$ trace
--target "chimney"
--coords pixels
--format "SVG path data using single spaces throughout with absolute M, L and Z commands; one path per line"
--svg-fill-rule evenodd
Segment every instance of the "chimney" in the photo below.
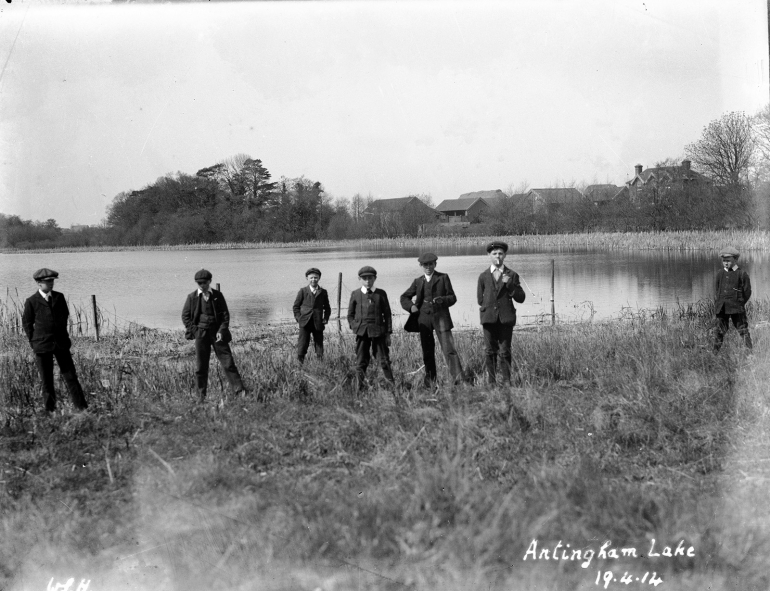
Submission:
M 639 175 L 642 173 L 643 165 L 639 164 L 638 164 L 636 165 L 635 166 L 635 175 Z
M 689 171 L 691 166 L 691 161 L 688 159 L 684 159 L 686 160 L 683 160 L 681 165 L 684 170 Z

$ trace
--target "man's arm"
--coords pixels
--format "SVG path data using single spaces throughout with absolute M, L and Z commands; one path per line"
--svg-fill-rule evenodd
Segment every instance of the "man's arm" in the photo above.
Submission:
M 348 309 L 347 319 L 348 319 L 349 326 L 353 331 L 355 326 L 353 326 L 355 319 L 357 302 L 356 295 L 355 291 L 351 293 Z
M 478 277 L 477 288 L 477 301 L 479 306 L 483 305 L 483 301 L 485 288 L 484 273 L 483 273 Z
M 749 301 L 750 297 L 751 297 L 752 293 L 750 278 L 748 273 L 744 272 L 743 281 L 743 289 L 744 303 Z
M 510 271 L 510 278 L 505 286 L 510 294 L 516 303 L 523 303 L 525 300 L 525 292 L 521 286 L 519 277 L 517 273 Z
M 322 292 L 323 296 L 323 301 L 322 305 L 323 311 L 323 322 L 326 323 L 328 322 L 331 316 L 331 307 L 330 305 L 328 291 L 325 290 Z
M 400 305 L 405 311 L 410 312 L 413 305 L 412 298 L 416 295 L 417 291 L 417 279 L 415 279 L 407 290 L 401 295 L 400 300 Z
M 296 321 L 299 322 L 301 315 L 301 305 L 304 298 L 303 289 L 301 288 L 298 293 L 295 299 L 293 306 L 293 314 Z
M 31 344 L 34 334 L 35 311 L 34 307 L 28 298 L 25 302 L 22 320 L 23 328 Z
M 381 294 L 382 298 L 381 308 L 384 318 L 387 335 L 392 333 L 392 313 L 386 293 L 383 290 Z
M 182 320 L 185 328 L 189 328 L 192 321 L 191 299 L 188 294 L 183 307 L 182 316 Z
M 224 329 L 229 329 L 229 325 L 230 319 L 229 311 L 224 295 L 219 291 L 219 296 L 221 304 L 221 309 L 222 315 L 220 327 L 218 331 L 219 333 Z
M 445 282 L 445 295 L 443 296 L 444 304 L 448 307 L 452 306 L 456 303 L 457 299 L 452 286 L 450 279 L 448 275 L 444 275 L 443 278 Z

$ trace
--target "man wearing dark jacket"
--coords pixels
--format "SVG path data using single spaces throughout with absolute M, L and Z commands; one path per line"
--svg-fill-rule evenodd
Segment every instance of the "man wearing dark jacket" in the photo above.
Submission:
M 717 329 L 714 344 L 714 353 L 718 352 L 721 348 L 725 334 L 728 330 L 731 321 L 742 337 L 745 345 L 748 349 L 753 349 L 745 307 L 751 296 L 752 292 L 749 274 L 737 265 L 738 251 L 733 247 L 726 247 L 720 254 L 723 268 L 717 274 L 715 284 L 715 310 L 717 322 Z
M 212 274 L 204 268 L 195 274 L 195 280 L 199 287 L 187 296 L 182 313 L 182 318 L 186 331 L 186 339 L 195 341 L 197 389 L 200 403 L 206 399 L 210 357 L 212 346 L 232 389 L 236 393 L 244 391 L 244 386 L 238 370 L 235 364 L 229 343 L 232 339 L 229 329 L 229 312 L 223 293 L 210 288 Z
M 407 290 L 401 295 L 400 302 L 403 309 L 412 314 L 416 314 L 425 369 L 425 387 L 433 387 L 437 378 L 434 329 L 454 383 L 460 383 L 463 378 L 463 371 L 451 331 L 453 324 L 449 309 L 457 300 L 448 275 L 435 271 L 437 256 L 432 253 L 425 253 L 418 258 L 419 265 L 423 268 L 424 274 L 415 279 Z
M 376 270 L 370 266 L 364 266 L 358 272 L 361 288 L 354 290 L 351 294 L 348 310 L 348 320 L 350 329 L 356 336 L 356 371 L 359 390 L 363 389 L 365 382 L 365 376 L 371 358 L 370 349 L 379 361 L 385 377 L 393 386 L 395 382 L 390 362 L 389 351 L 392 328 L 392 314 L 387 295 L 384 290 L 373 288 L 377 275 Z
M 327 291 L 318 285 L 321 275 L 320 269 L 314 268 L 309 268 L 305 275 L 308 281 L 308 286 L 301 288 L 296 296 L 293 307 L 293 314 L 299 325 L 299 335 L 297 345 L 297 355 L 299 362 L 303 363 L 309 346 L 311 335 L 313 339 L 315 352 L 319 359 L 323 359 L 323 332 L 331 314 L 331 309 Z
M 81 411 L 87 408 L 87 403 L 81 386 L 78 380 L 70 349 L 72 344 L 68 334 L 68 325 L 69 309 L 63 294 L 53 291 L 54 280 L 58 277 L 58 273 L 47 268 L 43 268 L 34 273 L 33 277 L 38 284 L 39 290 L 25 301 L 22 324 L 36 357 L 36 364 L 41 378 L 44 403 L 46 411 L 53 412 L 56 407 L 56 398 L 54 384 L 53 361 L 55 357 L 74 406 Z
M 479 275 L 477 290 L 477 300 L 480 307 L 480 317 L 485 340 L 486 367 L 490 384 L 496 384 L 496 366 L 498 351 L 502 360 L 501 372 L 503 382 L 510 385 L 511 352 L 512 332 L 516 322 L 516 311 L 512 300 L 522 304 L 525 299 L 525 293 L 521 287 L 518 274 L 503 264 L 508 248 L 507 243 L 496 241 L 486 246 L 492 265 Z

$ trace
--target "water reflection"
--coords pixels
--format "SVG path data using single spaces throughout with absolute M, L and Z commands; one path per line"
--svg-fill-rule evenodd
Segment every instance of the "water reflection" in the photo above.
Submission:
M 378 270 L 377 285 L 388 293 L 398 326 L 407 317 L 398 304 L 399 296 L 421 272 L 416 260 L 422 251 L 415 248 L 362 249 L 355 244 L 346 249 L 314 248 L 233 250 L 31 254 L 0 255 L 0 283 L 11 297 L 22 301 L 37 289 L 30 275 L 44 265 L 61 273 L 55 289 L 65 293 L 71 305 L 87 307 L 94 293 L 100 306 L 121 322 L 132 321 L 155 328 L 179 328 L 185 295 L 196 288 L 192 275 L 202 267 L 211 270 L 227 299 L 235 326 L 249 322 L 272 323 L 293 322 L 291 307 L 297 290 L 305 284 L 304 271 L 314 265 L 323 271 L 321 284 L 329 291 L 335 318 L 337 309 L 337 277 L 342 273 L 341 311 L 344 319 L 351 290 L 358 288 L 357 269 L 370 264 Z M 520 323 L 533 323 L 550 313 L 551 260 L 555 267 L 555 308 L 561 321 L 619 316 L 624 307 L 637 308 L 673 307 L 677 301 L 687 303 L 710 297 L 715 274 L 719 269 L 719 260 L 712 253 L 651 251 L 598 251 L 571 249 L 540 250 L 512 249 L 505 263 L 521 275 L 528 301 L 518 307 Z M 482 246 L 437 245 L 431 248 L 439 257 L 437 269 L 449 274 L 459 301 L 451 310 L 456 325 L 478 326 L 477 277 L 490 262 Z M 740 260 L 751 274 L 756 293 L 762 297 L 769 253 L 746 253 Z

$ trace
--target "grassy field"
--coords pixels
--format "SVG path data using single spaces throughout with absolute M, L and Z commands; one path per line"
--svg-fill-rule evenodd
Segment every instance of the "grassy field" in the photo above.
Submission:
M 337 240 L 313 240 L 297 242 L 252 242 L 196 243 L 171 245 L 76 247 L 32 250 L 0 249 L 0 253 L 20 253 L 121 251 L 213 250 L 277 248 L 343 248 L 355 246 L 365 249 L 389 249 L 406 247 L 425 248 L 440 246 L 483 246 L 493 239 L 504 239 L 512 248 L 585 248 L 615 250 L 698 250 L 715 251 L 727 244 L 735 246 L 742 252 L 753 250 L 763 251 L 770 250 L 770 232 L 765 230 L 716 230 L 712 231 L 617 232 L 595 232 L 568 234 L 541 234 L 506 236 L 468 236 L 460 235 L 421 237 L 407 237 Z
M 719 356 L 711 352 L 711 311 L 707 303 L 654 316 L 642 311 L 612 323 L 546 327 L 514 333 L 514 386 L 490 389 L 483 382 L 483 346 L 480 331 L 457 334 L 459 352 L 475 383 L 451 389 L 424 390 L 417 337 L 395 334 L 391 353 L 398 386 L 393 390 L 380 381 L 360 396 L 351 389 L 353 337 L 330 330 L 323 365 L 311 355 L 302 369 L 293 360 L 294 332 L 267 332 L 257 327 L 235 331 L 234 354 L 252 394 L 233 398 L 222 391 L 223 377 L 213 360 L 208 403 L 194 404 L 192 344 L 179 333 L 112 333 L 101 340 L 75 339 L 76 364 L 92 408 L 76 415 L 66 401 L 54 417 L 42 417 L 34 365 L 26 340 L 7 321 L 0 331 L 0 442 L 0 590 L 43 590 L 50 581 L 89 580 L 91 591 L 127 589 L 418 590 L 604 589 L 605 584 L 614 589 L 762 590 L 769 588 L 770 522 L 770 397 L 770 302 L 764 301 L 750 310 L 756 352 L 747 357 L 733 330 Z M 682 542 L 683 555 L 668 557 L 661 552 Z M 635 548 L 638 556 L 612 557 L 622 548 Z M 633 584 L 619 582 L 626 571 Z

